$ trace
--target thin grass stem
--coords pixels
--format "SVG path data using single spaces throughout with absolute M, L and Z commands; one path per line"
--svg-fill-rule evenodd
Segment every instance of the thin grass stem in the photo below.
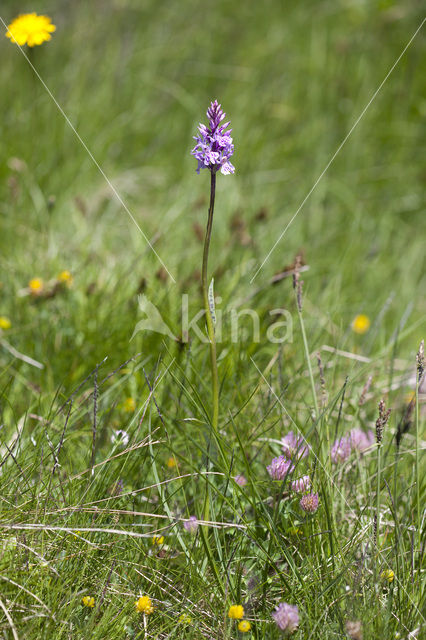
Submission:
M 298 305 L 298 314 L 304 347 L 305 352 L 305 356 L 307 361 L 309 376 L 313 399 L 315 411 L 315 420 L 318 420 L 319 413 L 319 409 L 315 386 L 315 384 L 309 350 L 305 328 L 302 313 Z
M 416 436 L 415 434 L 416 442 L 415 464 L 416 482 L 416 500 L 417 522 L 417 534 L 419 555 L 421 552 L 421 517 L 420 494 L 420 484 L 419 461 L 419 451 L 420 447 L 419 442 L 419 395 L 420 377 L 417 371 L 416 381 L 415 400 L 415 428 Z
M 377 478 L 376 501 L 376 524 L 375 522 L 376 530 L 376 547 L 379 547 L 380 518 L 380 504 L 381 472 L 381 441 L 377 445 Z

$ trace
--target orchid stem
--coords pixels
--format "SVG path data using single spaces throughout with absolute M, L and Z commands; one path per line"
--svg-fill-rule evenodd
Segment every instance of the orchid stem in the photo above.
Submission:
M 210 354 L 212 377 L 212 387 L 213 405 L 212 426 L 216 432 L 218 428 L 219 402 L 219 389 L 217 363 L 216 348 L 216 342 L 213 317 L 209 302 L 208 283 L 208 258 L 210 243 L 213 221 L 215 199 L 216 179 L 216 173 L 212 169 L 211 174 L 211 180 L 210 201 L 205 239 L 204 243 L 202 273 L 202 287 L 207 329 L 210 347 Z

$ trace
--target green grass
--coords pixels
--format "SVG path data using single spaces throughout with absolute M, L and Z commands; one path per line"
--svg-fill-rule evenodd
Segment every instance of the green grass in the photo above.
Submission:
M 420 453 L 420 481 L 424 476 L 424 385 L 398 450 L 395 435 L 407 409 L 407 394 L 415 390 L 415 355 L 425 332 L 424 116 L 426 112 L 424 27 L 416 37 L 254 280 L 253 276 L 423 20 L 420 3 L 383 1 L 225 2 L 111 0 L 107 2 L 3 2 L 0 17 L 7 23 L 23 11 L 46 12 L 57 26 L 52 41 L 32 51 L 32 63 L 87 147 L 83 146 L 17 47 L 0 37 L 2 99 L 0 103 L 0 315 L 10 318 L 12 326 L 0 333 L 0 636 L 16 640 L 158 638 L 183 639 L 280 638 L 270 614 L 281 600 L 299 606 L 300 628 L 294 638 L 344 639 L 346 621 L 362 621 L 364 640 L 423 637 L 424 580 L 420 543 L 424 484 L 416 486 L 416 453 Z M 216 96 L 232 119 L 237 173 L 232 177 L 219 176 L 210 261 L 225 331 L 219 344 L 220 414 L 218 435 L 211 431 L 211 377 L 208 348 L 193 332 L 188 345 L 146 330 L 130 337 L 143 316 L 137 301 L 142 290 L 178 337 L 181 332 L 182 293 L 188 294 L 190 317 L 202 308 L 200 273 L 209 188 L 208 172 L 197 176 L 189 153 L 198 122 Z M 304 517 L 295 496 L 269 478 L 265 466 L 280 453 L 279 439 L 290 430 L 303 432 L 313 449 L 295 472 L 310 473 L 321 501 L 313 517 Z M 393 411 L 384 432 L 378 484 L 376 447 L 337 466 L 330 463 L 329 446 L 352 427 L 373 428 L 382 397 Z M 299 317 L 290 277 L 271 286 L 271 276 L 286 269 L 300 250 L 304 255 L 303 312 Z M 260 341 L 253 341 L 248 317 L 237 342 L 231 340 L 230 308 L 240 302 L 260 315 Z M 48 298 L 24 295 L 29 279 L 39 277 L 50 284 L 64 268 L 72 271 L 74 282 Z M 271 344 L 266 333 L 276 308 L 288 309 L 293 320 L 293 341 Z M 230 604 L 244 604 L 252 634 L 240 634 L 226 616 Z M 141 593 L 151 595 L 156 609 L 145 621 L 133 604 Z M 366 313 L 373 323 L 365 335 L 355 335 L 350 324 L 357 313 Z M 185 531 L 180 520 L 194 514 L 203 522 L 195 537 Z M 168 275 L 122 205 L 123 201 L 172 275 Z M 114 428 L 128 431 L 127 447 L 111 444 Z M 358 401 L 369 375 L 374 379 L 362 407 Z M 380 524 L 375 547 L 373 522 L 378 503 Z M 83 595 L 95 597 L 94 610 L 81 606 Z M 316 353 L 321 353 L 325 385 L 323 394 Z M 231 479 L 240 472 L 249 481 L 242 489 Z M 14 356 L 13 350 L 42 364 L 42 369 Z M 395 571 L 391 585 L 379 576 L 386 568 Z M 152 546 L 152 535 L 165 535 L 164 546 Z M 193 618 L 189 627 L 177 623 L 182 612 Z M 135 399 L 135 411 L 124 410 L 127 397 Z M 120 203 L 96 163 L 117 190 Z

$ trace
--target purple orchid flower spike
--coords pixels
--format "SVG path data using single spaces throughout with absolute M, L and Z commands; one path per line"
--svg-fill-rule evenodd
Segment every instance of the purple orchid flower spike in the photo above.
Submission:
M 208 258 L 213 222 L 216 186 L 216 174 L 219 169 L 223 175 L 234 173 L 235 169 L 229 160 L 234 153 L 234 145 L 230 135 L 229 122 L 224 122 L 225 114 L 216 99 L 207 110 L 208 126 L 200 124 L 198 128 L 199 135 L 195 136 L 196 144 L 191 153 L 198 161 L 197 174 L 202 169 L 206 168 L 210 170 L 210 200 L 204 245 L 201 278 L 207 332 L 210 345 L 210 359 L 212 375 L 212 408 L 211 425 L 216 434 L 218 429 L 219 411 L 219 384 L 215 330 L 213 279 L 209 287 L 208 274 Z
M 209 126 L 200 123 L 199 128 L 199 135 L 194 137 L 197 143 L 190 153 L 198 160 L 197 174 L 202 169 L 207 168 L 213 173 L 217 172 L 219 169 L 224 176 L 235 172 L 235 168 L 229 161 L 234 152 L 234 147 L 232 138 L 230 135 L 232 129 L 227 129 L 231 122 L 222 123 L 226 115 L 223 111 L 220 104 L 215 100 L 210 106 L 206 113 L 209 120 Z

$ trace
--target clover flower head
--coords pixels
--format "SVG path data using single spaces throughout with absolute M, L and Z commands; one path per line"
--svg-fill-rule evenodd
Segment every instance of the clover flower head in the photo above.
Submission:
M 283 437 L 281 441 L 282 447 L 284 453 L 287 458 L 291 459 L 295 458 L 297 459 L 301 459 L 307 456 L 309 452 L 309 448 L 306 442 L 302 436 L 298 436 L 291 431 Z
M 147 614 L 147 615 L 151 614 L 154 610 L 154 606 L 153 608 L 151 597 L 145 595 L 140 597 L 139 598 L 139 599 L 135 602 L 136 610 L 141 613 Z
M 345 628 L 346 632 L 351 640 L 363 640 L 362 627 L 362 623 L 359 621 L 347 621 L 345 624 Z
M 244 616 L 244 610 L 242 605 L 231 605 L 228 612 L 228 617 L 231 619 L 241 620 Z
M 296 493 L 303 493 L 309 489 L 311 485 L 311 481 L 309 475 L 305 475 L 295 480 L 291 483 L 291 489 Z
M 175 457 L 173 456 L 171 456 L 167 459 L 166 464 L 169 469 L 175 468 L 177 466 L 177 462 Z
M 281 455 L 281 456 L 274 458 L 269 466 L 267 466 L 267 470 L 272 479 L 277 480 L 284 480 L 287 476 L 287 475 L 293 471 L 294 467 L 291 461 L 287 459 L 285 455 Z
M 302 497 L 299 504 L 302 509 L 307 513 L 315 513 L 318 508 L 319 500 L 318 493 L 310 493 L 312 494 L 307 494 Z
M 296 630 L 299 624 L 299 615 L 297 606 L 282 602 L 278 606 L 272 614 L 272 616 L 279 629 L 288 633 L 291 633 Z
M 12 21 L 8 28 L 6 35 L 10 40 L 20 46 L 27 44 L 30 47 L 43 44 L 42 43 L 51 39 L 51 33 L 56 30 L 56 26 L 52 24 L 50 17 L 43 15 L 39 15 L 35 13 L 29 13 L 20 15 Z
M 111 436 L 111 443 L 114 445 L 128 446 L 127 445 L 129 441 L 129 437 L 128 433 L 124 430 L 118 429 L 119 430 L 114 430 L 113 434 Z
M 83 606 L 90 608 L 94 608 L 95 604 L 95 600 L 94 597 L 90 596 L 85 596 L 82 598 L 82 602 Z
M 238 630 L 243 633 L 249 632 L 251 628 L 251 625 L 249 621 L 245 620 L 241 620 L 238 625 Z
M 237 475 L 233 478 L 235 482 L 235 483 L 241 487 L 243 487 L 247 485 L 247 480 L 244 475 L 240 474 Z
M 235 172 L 235 168 L 229 161 L 234 152 L 234 147 L 232 138 L 230 135 L 232 129 L 227 129 L 231 122 L 222 123 L 226 116 L 222 109 L 220 104 L 215 100 L 210 106 L 206 113 L 209 120 L 209 126 L 200 123 L 198 130 L 200 135 L 194 136 L 196 144 L 190 153 L 198 160 L 197 174 L 202 169 L 207 168 L 213 173 L 217 172 L 219 169 L 224 176 Z
M 352 448 L 362 453 L 363 452 L 371 447 L 375 442 L 375 435 L 373 431 L 369 430 L 366 432 L 359 428 L 353 428 L 349 433 L 351 441 Z
M 335 441 L 331 449 L 331 453 L 330 454 L 332 462 L 336 464 L 344 462 L 349 456 L 351 452 L 352 445 L 350 436 L 343 436 Z
M 193 515 L 186 521 L 184 521 L 183 525 L 186 531 L 191 532 L 189 533 L 194 534 L 197 532 L 199 524 L 197 518 Z

